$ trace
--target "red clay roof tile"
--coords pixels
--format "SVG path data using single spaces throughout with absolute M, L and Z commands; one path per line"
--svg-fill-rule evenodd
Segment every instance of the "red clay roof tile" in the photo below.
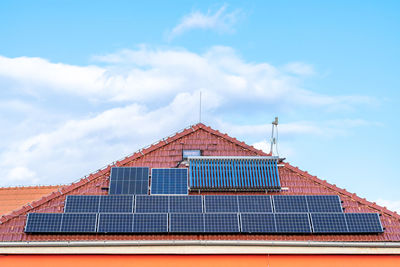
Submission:
M 10 187 L 0 188 L 0 216 L 9 213 L 18 208 L 51 193 L 52 192 L 60 188 L 62 186 L 31 186 L 27 187 Z

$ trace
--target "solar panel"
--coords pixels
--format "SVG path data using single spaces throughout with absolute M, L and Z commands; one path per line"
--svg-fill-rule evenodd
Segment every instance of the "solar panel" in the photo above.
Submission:
M 231 233 L 238 232 L 240 231 L 238 214 L 236 213 L 206 213 L 205 215 L 204 213 L 205 225 L 205 232 L 218 233 Z
M 305 196 L 290 196 L 284 195 L 286 196 L 280 195 L 275 195 L 277 196 L 273 196 L 273 202 L 275 210 L 275 212 L 280 212 L 284 213 L 293 212 L 308 212 L 307 204 Z
M 170 194 L 175 195 L 188 195 L 188 187 L 187 168 L 167 168 L 163 169 L 159 168 L 153 168 L 151 178 L 151 195 L 166 195 Z
M 208 213 L 223 212 L 238 212 L 238 203 L 237 196 L 233 195 L 207 195 L 205 196 L 204 197 L 204 211 Z
M 307 213 L 275 213 L 275 218 L 277 230 L 278 233 L 311 233 L 311 227 L 308 215 Z
M 345 216 L 349 232 L 352 233 L 382 233 L 383 229 L 379 218 L 379 214 L 375 213 L 345 213 Z
M 28 233 L 49 233 L 60 232 L 61 227 L 62 213 L 29 213 L 27 219 L 26 225 L 24 231 Z
M 315 233 L 347 233 L 348 231 L 344 213 L 311 213 L 310 215 L 314 234 Z
M 65 213 L 81 213 L 98 212 L 99 210 L 100 196 L 84 195 L 68 195 L 66 199 L 64 210 Z
M 97 218 L 97 214 L 95 213 L 64 213 L 62 219 L 61 228 L 61 232 L 78 233 L 83 233 L 96 232 Z
M 110 185 L 109 192 L 110 195 L 119 194 L 142 194 L 146 195 L 148 193 L 149 177 L 149 167 L 111 167 Z
M 122 213 L 126 212 L 131 213 L 133 212 L 134 197 L 131 195 L 105 195 L 100 197 L 100 203 L 99 212 L 104 213 Z
M 138 213 L 168 213 L 169 209 L 169 201 L 168 196 L 157 196 L 151 195 L 153 196 L 136 196 L 135 205 L 135 212 Z
M 134 214 L 133 231 L 134 232 L 145 233 L 168 232 L 168 214 L 156 213 L 158 214 Z
M 275 218 L 273 213 L 241 213 L 240 216 L 241 228 L 241 232 L 248 233 L 276 233 L 276 231 Z
M 278 163 L 278 157 L 213 157 L 201 156 L 199 157 L 189 157 L 190 181 L 190 188 L 197 189 L 212 189 L 210 190 L 219 189 L 229 190 L 240 189 L 244 190 L 253 189 L 263 190 L 268 189 L 275 190 L 281 187 L 279 178 Z
M 103 213 L 99 214 L 99 219 L 98 228 L 97 232 L 104 233 L 129 233 L 133 231 L 133 214 L 131 213 Z
M 169 230 L 170 232 L 181 233 L 179 232 L 186 233 L 184 232 L 191 233 L 200 233 L 204 232 L 204 218 L 202 213 L 173 213 L 169 215 L 170 222 L 169 225 Z
M 341 205 L 341 202 L 339 196 L 335 195 L 316 195 L 312 196 L 306 196 L 308 208 L 309 212 L 339 212 L 343 212 Z
M 202 213 L 203 209 L 202 196 L 169 196 L 169 212 L 172 213 Z
M 242 212 L 256 212 L 267 213 L 272 212 L 272 207 L 271 200 L 270 196 L 262 195 L 239 195 L 238 198 L 239 211 Z

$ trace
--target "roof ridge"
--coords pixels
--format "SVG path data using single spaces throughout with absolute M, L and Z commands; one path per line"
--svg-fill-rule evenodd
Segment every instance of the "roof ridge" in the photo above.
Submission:
M 178 139 L 190 134 L 200 129 L 204 130 L 210 133 L 221 137 L 228 141 L 252 151 L 257 154 L 266 156 L 271 154 L 266 153 L 232 137 L 227 134 L 214 129 L 200 122 L 199 123 L 189 126 L 180 131 L 179 131 L 174 134 L 161 139 L 158 141 L 150 145 L 140 149 L 122 159 L 113 162 L 94 172 L 79 179 L 68 185 L 66 185 L 51 193 L 43 197 L 9 213 L 0 217 L 0 224 L 4 223 L 47 202 L 55 198 L 65 194 L 92 181 L 101 177 L 107 172 L 114 166 L 123 166 L 131 161 L 139 158 Z
M 335 191 L 347 196 L 356 201 L 369 207 L 377 210 L 380 212 L 385 213 L 398 219 L 400 219 L 400 215 L 396 212 L 390 210 L 375 203 L 376 202 L 371 202 L 364 198 L 359 197 L 356 193 L 352 193 L 344 189 L 338 187 L 334 184 L 331 184 L 328 182 L 310 174 L 306 171 L 303 171 L 296 166 L 293 166 L 288 163 L 284 163 L 287 168 L 318 183 Z
M 4 187 L 0 187 L 0 190 L 6 190 L 23 189 L 39 189 L 56 188 L 60 188 L 66 185 L 30 185 L 28 186 L 16 186 Z

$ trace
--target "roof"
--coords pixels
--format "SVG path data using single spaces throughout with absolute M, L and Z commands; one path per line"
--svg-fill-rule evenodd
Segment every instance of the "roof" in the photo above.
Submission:
M 356 242 L 364 241 L 371 242 L 391 242 L 400 241 L 400 218 L 398 214 L 327 182 L 287 163 L 278 169 L 282 187 L 288 188 L 288 190 L 269 194 L 298 195 L 339 195 L 343 203 L 346 212 L 380 212 L 382 225 L 385 229 L 384 234 L 354 235 L 250 235 L 245 234 L 193 235 L 177 235 L 173 234 L 163 235 L 144 235 L 122 234 L 118 235 L 102 234 L 61 234 L 24 234 L 24 228 L 28 212 L 41 212 L 62 213 L 65 201 L 66 195 L 106 195 L 107 191 L 103 189 L 108 186 L 111 167 L 116 166 L 147 166 L 151 168 L 158 167 L 174 167 L 181 161 L 182 149 L 201 149 L 204 156 L 266 156 L 269 155 L 229 136 L 200 123 L 199 123 L 160 141 L 104 168 L 72 184 L 55 191 L 49 195 L 22 207 L 7 215 L 0 218 L 0 242 L 15 241 L 81 241 L 112 240 L 250 240 L 315 241 Z
M 55 186 L 38 186 L 16 187 L 6 187 L 0 188 L 0 216 L 7 214 L 11 212 L 16 209 L 20 208 L 21 206 L 26 205 L 33 201 L 35 201 L 51 193 L 62 186 L 57 185 Z

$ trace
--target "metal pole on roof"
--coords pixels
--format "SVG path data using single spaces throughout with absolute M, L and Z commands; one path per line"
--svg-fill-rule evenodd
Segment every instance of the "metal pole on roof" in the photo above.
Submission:
M 273 155 L 273 147 L 275 144 L 275 148 L 277 156 L 279 156 L 277 145 L 278 133 L 278 117 L 275 117 L 274 121 L 272 123 L 271 143 L 270 148 L 270 154 Z M 276 136 L 275 138 L 275 133 L 276 132 Z M 277 130 L 275 131 L 273 130 Z

